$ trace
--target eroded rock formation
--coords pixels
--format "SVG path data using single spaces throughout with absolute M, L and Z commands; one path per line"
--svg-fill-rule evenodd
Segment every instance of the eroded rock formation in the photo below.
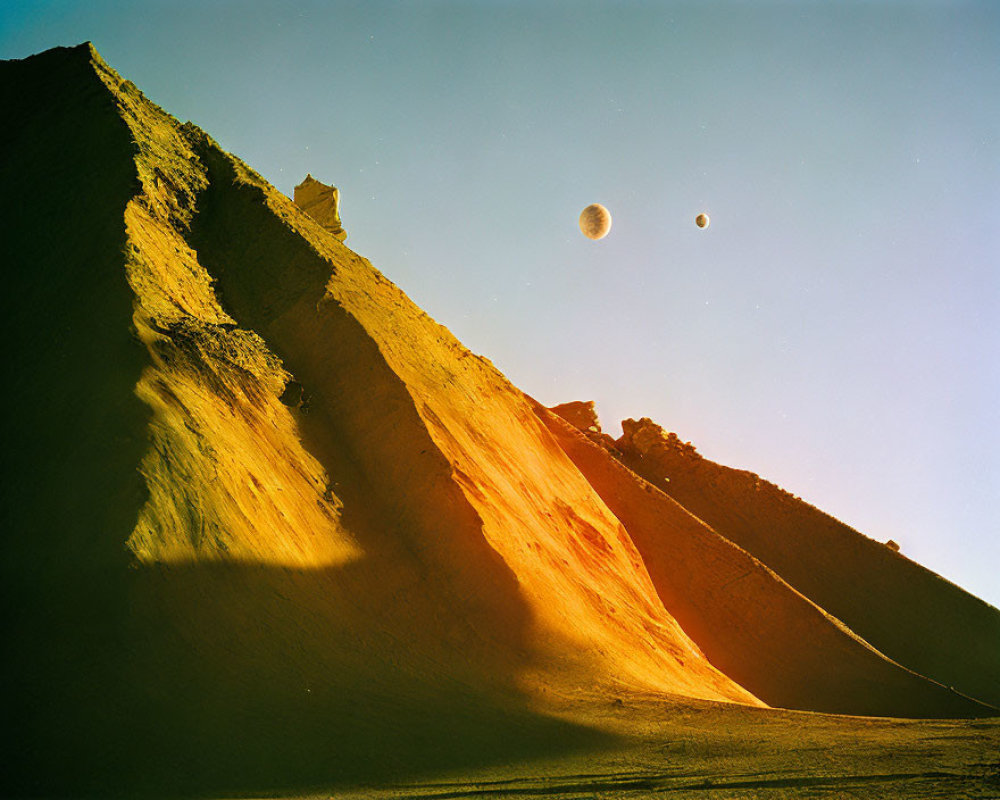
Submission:
M 594 401 L 572 401 L 552 407 L 551 411 L 567 421 L 571 425 L 581 431 L 589 438 L 597 443 L 609 448 L 615 448 L 615 441 L 611 436 L 603 432 L 595 408 Z
M 328 231 L 338 240 L 342 242 L 346 241 L 347 234 L 342 225 L 339 212 L 340 196 L 338 188 L 332 185 L 327 185 L 307 174 L 306 178 L 294 188 L 294 201 L 296 205 Z

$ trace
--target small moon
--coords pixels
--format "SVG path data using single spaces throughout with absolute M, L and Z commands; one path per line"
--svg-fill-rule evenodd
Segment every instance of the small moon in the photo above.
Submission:
M 591 240 L 598 240 L 604 238 L 610 231 L 612 224 L 612 219 L 609 211 L 602 205 L 594 203 L 588 206 L 581 212 L 579 219 L 579 225 L 582 233 Z
M 704 213 L 701 213 L 696 216 L 695 222 L 698 227 L 703 229 L 708 227 L 710 224 L 710 219 L 708 215 Z

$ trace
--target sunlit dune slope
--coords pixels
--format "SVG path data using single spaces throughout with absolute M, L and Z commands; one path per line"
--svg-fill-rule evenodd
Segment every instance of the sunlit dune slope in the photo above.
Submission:
M 481 616 L 475 627 L 509 645 L 511 633 L 541 667 L 534 677 L 546 683 L 555 672 L 573 671 L 576 681 L 604 680 L 709 698 L 754 702 L 753 698 L 711 667 L 660 603 L 633 544 L 589 484 L 557 448 L 524 399 L 487 361 L 471 354 L 361 258 L 334 239 L 238 161 L 219 150 L 208 138 L 192 134 L 210 177 L 193 229 L 193 242 L 232 314 L 271 344 L 309 399 L 308 421 L 301 424 L 316 452 L 346 452 L 363 475 L 374 499 L 421 562 L 434 567 Z M 521 606 L 528 616 L 511 620 L 509 610 Z M 504 591 L 517 594 L 513 604 Z
M 761 562 L 699 520 L 663 492 L 621 464 L 606 449 L 550 411 L 536 405 L 536 410 L 567 453 L 623 524 L 641 554 L 664 605 L 717 667 L 771 705 L 846 714 L 916 717 L 989 716 L 997 712 L 893 663 L 792 587 Z
M 188 165 L 176 174 L 152 171 L 141 213 L 126 216 L 139 262 L 167 276 L 171 271 L 170 250 L 193 258 L 212 275 L 234 324 L 228 332 L 209 296 L 196 305 L 194 288 L 153 279 L 147 285 L 179 289 L 189 316 L 206 318 L 221 346 L 203 334 L 194 350 L 208 356 L 200 371 L 218 379 L 232 350 L 249 382 L 280 356 L 308 401 L 308 415 L 297 413 L 307 446 L 332 473 L 364 487 L 369 520 L 347 533 L 335 503 L 339 481 L 325 486 L 276 397 L 284 388 L 272 369 L 270 388 L 241 386 L 185 400 L 183 379 L 150 381 L 156 433 L 171 415 L 187 417 L 184 428 L 175 420 L 166 447 L 188 440 L 187 432 L 200 426 L 209 444 L 211 465 L 222 476 L 201 475 L 210 493 L 208 507 L 243 516 L 206 525 L 228 554 L 266 562 L 326 565 L 388 547 L 453 608 L 457 618 L 422 625 L 428 639 L 487 649 L 489 659 L 507 658 L 510 674 L 521 661 L 543 661 L 544 679 L 563 668 L 578 670 L 577 681 L 605 680 L 716 699 L 754 700 L 708 664 L 661 606 L 630 540 L 576 470 L 551 443 L 520 395 L 489 364 L 473 356 L 365 262 L 191 125 L 182 129 L 127 90 L 122 100 L 143 160 Z M 175 470 L 145 508 L 131 545 L 142 560 L 166 561 L 193 537 L 177 509 L 197 508 L 202 498 L 190 499 L 171 486 L 190 482 Z M 187 339 L 166 329 L 169 344 L 155 343 L 154 356 Z M 256 427 L 224 439 L 233 420 Z M 258 462 L 281 475 L 244 475 Z M 181 463 L 207 463 L 191 446 Z M 149 210 L 173 214 L 175 224 L 162 225 Z M 174 241 L 180 225 L 191 225 L 187 243 Z M 172 461 L 153 456 L 154 465 L 169 471 Z M 300 561 L 282 552 L 299 542 Z M 160 474 L 146 466 L 152 488 Z M 158 288 L 153 301 L 170 306 Z M 281 507 L 270 509 L 271 495 L 281 498 Z M 164 537 L 157 548 L 150 530 Z M 285 485 L 293 477 L 306 486 Z
M 623 422 L 625 434 L 617 444 L 627 465 L 659 487 L 711 527 L 768 565 L 789 583 L 889 657 L 912 670 L 994 706 L 1000 706 L 1000 611 L 918 564 L 749 472 L 725 467 L 704 458 L 648 420 Z

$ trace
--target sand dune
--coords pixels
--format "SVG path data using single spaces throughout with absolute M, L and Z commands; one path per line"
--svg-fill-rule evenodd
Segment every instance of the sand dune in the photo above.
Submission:
M 700 519 L 772 568 L 785 580 L 893 660 L 925 676 L 996 707 L 1000 705 L 1000 611 L 902 555 L 848 527 L 841 522 L 752 473 L 714 464 L 646 420 L 624 423 L 625 434 L 616 446 L 624 455 L 624 463 L 660 487 Z
M 640 702 L 672 709 L 731 703 L 768 713 L 764 703 L 855 713 L 978 716 L 989 711 L 937 684 L 968 669 L 923 671 L 895 654 L 825 603 L 827 597 L 696 510 L 700 521 L 518 391 L 486 360 L 469 352 L 367 262 L 194 125 L 181 125 L 114 72 L 89 44 L 0 65 L 0 104 L 15 125 L 2 126 L 2 239 L 9 255 L 3 315 L 11 376 L 4 425 L 4 635 L 9 649 L 2 674 L 9 726 L 20 733 L 3 784 L 12 794 L 258 794 L 391 779 L 605 749 L 631 735 L 604 713 Z M 719 496 L 709 501 L 746 505 L 742 496 Z
M 664 604 L 716 666 L 771 705 L 846 714 L 928 717 L 989 716 L 995 711 L 892 662 L 828 613 L 793 588 L 774 571 L 700 520 L 659 489 L 626 468 L 606 450 L 539 405 L 538 411 L 562 446 L 622 522 L 638 548 Z
M 22 656 L 7 672 L 21 705 L 13 719 L 31 731 L 22 765 L 35 779 L 98 780 L 115 750 L 133 753 L 137 770 L 160 775 L 166 753 L 192 760 L 209 741 L 181 733 L 196 729 L 217 740 L 219 762 L 248 763 L 278 736 L 271 726 L 252 734 L 270 709 L 283 719 L 308 700 L 311 718 L 338 720 L 337 731 L 424 726 L 415 721 L 460 685 L 474 699 L 457 726 L 475 742 L 498 716 L 523 714 L 545 728 L 545 717 L 524 709 L 527 696 L 606 684 L 609 691 L 652 690 L 757 704 L 752 695 L 711 666 L 658 600 L 635 548 L 593 490 L 553 443 L 525 400 L 485 361 L 473 356 L 364 261 L 193 126 L 181 126 L 108 68 L 86 45 L 7 65 L 5 106 L 24 124 L 10 145 L 23 156 L 6 166 L 5 186 L 27 186 L 6 240 L 23 260 L 15 296 L 38 296 L 32 307 L 12 307 L 13 347 L 27 358 L 21 373 L 27 415 L 20 419 L 42 437 L 14 439 L 6 457 L 21 469 L 11 494 L 19 540 L 3 570 L 18 610 L 14 639 Z M 34 340 L 38 308 L 54 309 L 39 279 L 54 277 L 56 319 L 71 332 L 46 349 Z M 53 187 L 61 187 L 63 248 L 45 250 Z M 59 774 L 43 767 L 54 750 L 65 763 Z M 301 734 L 285 740 L 314 753 Z M 300 388 L 294 403 L 286 390 L 293 380 Z

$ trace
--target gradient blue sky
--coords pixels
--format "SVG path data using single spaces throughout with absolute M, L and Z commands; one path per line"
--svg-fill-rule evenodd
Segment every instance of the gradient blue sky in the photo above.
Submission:
M 471 348 L 491 358 L 516 384 L 546 404 L 593 398 L 610 433 L 623 417 L 649 415 L 714 460 L 758 472 L 875 538 L 899 540 L 903 552 L 1000 607 L 1000 3 L 916 2 L 855 3 L 317 2 L 87 2 L 5 0 L 0 9 L 0 58 L 14 58 L 91 39 L 111 65 L 179 119 L 192 119 L 286 193 L 307 173 L 340 186 L 347 240 Z M 578 234 L 577 213 L 591 201 L 605 204 L 615 217 L 611 236 L 595 244 Z M 700 210 L 712 214 L 712 227 L 700 232 L 692 221 Z

